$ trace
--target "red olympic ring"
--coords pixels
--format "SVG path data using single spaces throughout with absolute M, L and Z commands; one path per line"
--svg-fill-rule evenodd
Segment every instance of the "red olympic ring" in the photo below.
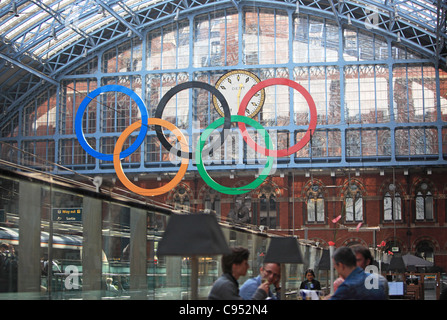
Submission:
M 249 102 L 255 93 L 266 87 L 274 85 L 286 85 L 300 92 L 307 101 L 310 112 L 310 121 L 309 126 L 305 135 L 300 141 L 293 146 L 289 148 L 278 150 L 270 150 L 258 145 L 257 143 L 252 140 L 247 131 L 245 123 L 241 122 L 237 122 L 240 129 L 244 140 L 251 148 L 266 156 L 282 157 L 290 155 L 297 152 L 305 146 L 309 142 L 312 135 L 315 130 L 317 123 L 317 114 L 315 102 L 308 91 L 302 86 L 296 82 L 285 78 L 272 78 L 260 82 L 251 88 L 244 97 L 239 107 L 238 115 L 245 115 L 246 108 Z

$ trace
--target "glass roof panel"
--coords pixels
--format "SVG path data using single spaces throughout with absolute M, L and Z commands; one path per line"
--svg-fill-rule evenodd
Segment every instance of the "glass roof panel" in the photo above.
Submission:
M 165 0 L 42 0 L 1 0 L 0 5 L 0 32 L 2 41 L 0 45 L 0 52 L 9 56 L 14 59 L 20 59 L 20 55 L 24 54 L 41 59 L 48 60 L 61 54 L 77 43 L 84 41 L 92 47 L 96 47 L 102 42 L 110 40 L 102 37 L 98 30 L 110 27 L 116 29 L 115 24 L 119 23 L 119 33 L 125 33 L 129 30 L 139 30 L 149 23 L 161 12 L 166 16 L 178 8 L 182 9 L 196 7 L 217 2 L 223 3 L 227 2 L 233 6 L 235 0 L 172 0 L 171 5 Z M 438 0 L 334 0 L 274 0 L 293 7 L 297 1 L 303 6 L 311 7 L 315 9 L 328 8 L 333 3 L 337 6 L 370 8 L 375 7 L 380 8 L 382 22 L 381 26 L 385 27 L 397 21 L 406 25 L 398 27 L 404 38 L 408 26 L 413 29 L 411 36 L 407 40 L 417 45 L 426 45 L 425 50 L 434 52 L 433 44 L 440 37 L 447 40 L 445 32 L 440 34 L 436 32 L 441 19 L 438 15 Z M 445 14 L 447 9 L 447 1 L 442 1 L 441 15 Z M 430 37 L 429 41 L 419 41 L 419 37 L 426 36 L 424 32 Z M 272 0 L 259 0 L 258 3 L 271 4 Z M 356 14 L 367 14 L 368 9 L 362 12 L 355 10 Z M 346 14 L 346 12 L 334 10 L 334 14 Z M 364 17 L 357 16 L 358 21 L 365 21 Z M 392 35 L 393 30 L 384 30 Z M 109 32 L 115 36 L 117 32 Z M 150 13 L 151 8 L 157 9 Z

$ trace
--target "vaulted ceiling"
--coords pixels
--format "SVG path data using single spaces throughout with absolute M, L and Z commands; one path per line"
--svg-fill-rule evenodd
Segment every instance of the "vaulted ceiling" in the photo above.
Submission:
M 0 0 L 0 115 L 9 112 L 42 84 L 59 84 L 58 79 L 72 67 L 83 62 L 89 54 L 125 37 L 143 37 L 142 31 L 154 24 L 159 24 L 195 10 L 209 10 L 232 6 L 237 8 L 254 3 L 268 7 L 280 7 L 310 13 L 335 20 L 339 25 L 348 23 L 363 28 L 370 26 L 375 31 L 411 47 L 443 68 L 447 66 L 446 29 L 447 2 L 443 0 L 266 0 L 251 1 L 238 0 Z

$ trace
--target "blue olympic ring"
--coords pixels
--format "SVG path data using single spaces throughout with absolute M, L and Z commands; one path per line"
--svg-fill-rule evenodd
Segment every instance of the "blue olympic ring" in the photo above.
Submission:
M 83 149 L 92 156 L 101 160 L 113 161 L 113 154 L 105 154 L 97 151 L 92 148 L 87 141 L 83 133 L 82 122 L 83 115 L 89 103 L 101 93 L 112 92 L 120 92 L 129 96 L 137 105 L 141 113 L 142 123 L 148 123 L 148 113 L 145 104 L 137 94 L 132 90 L 123 86 L 117 85 L 106 85 L 92 91 L 86 98 L 84 98 L 80 105 L 75 118 L 75 133 Z M 138 149 L 144 140 L 148 130 L 148 126 L 144 125 L 141 128 L 137 137 L 133 144 L 119 154 L 121 159 L 122 159 L 130 155 Z

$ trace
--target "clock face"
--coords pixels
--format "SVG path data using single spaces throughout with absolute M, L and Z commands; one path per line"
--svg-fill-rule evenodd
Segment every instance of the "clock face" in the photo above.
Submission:
M 237 115 L 240 103 L 247 92 L 255 85 L 260 82 L 260 79 L 253 73 L 243 70 L 234 70 L 222 75 L 217 82 L 215 86 L 224 96 L 228 103 L 232 115 Z M 252 97 L 247 106 L 245 112 L 245 116 L 252 118 L 259 112 L 263 105 L 265 100 L 265 90 L 261 89 Z M 224 112 L 218 99 L 214 95 L 213 100 L 214 106 L 221 116 L 224 116 Z

